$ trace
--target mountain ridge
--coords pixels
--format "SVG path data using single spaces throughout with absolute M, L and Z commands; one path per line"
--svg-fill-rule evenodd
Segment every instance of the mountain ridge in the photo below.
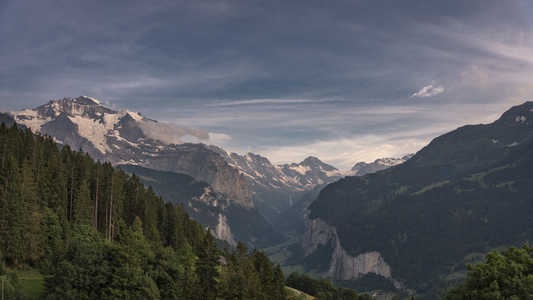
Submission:
M 81 149 L 96 159 L 117 165 L 131 164 L 162 171 L 169 171 L 191 175 L 195 180 L 208 183 L 219 196 L 241 206 L 247 211 L 258 210 L 263 217 L 257 217 L 260 222 L 276 223 L 279 215 L 303 195 L 317 186 L 333 182 L 356 171 L 341 171 L 311 156 L 301 162 L 275 166 L 267 158 L 251 153 L 241 155 L 234 153 L 229 154 L 221 148 L 198 143 L 184 143 L 179 139 L 184 135 L 194 135 L 200 139 L 205 138 L 206 134 L 192 129 L 158 122 L 147 118 L 136 112 L 131 112 L 125 109 L 115 110 L 103 105 L 99 100 L 81 95 L 77 99 L 68 98 L 53 100 L 34 109 L 25 109 L 18 112 L 7 112 L 6 116 L 32 129 L 51 136 L 59 143 L 67 144 L 74 149 Z
M 257 223 L 253 226 L 262 226 L 269 229 L 268 223 L 257 213 L 253 203 L 251 193 L 242 175 L 236 169 L 232 167 L 218 154 L 208 149 L 201 144 L 183 143 L 178 144 L 170 143 L 164 143 L 160 140 L 152 138 L 145 127 L 146 123 L 152 126 L 165 126 L 156 121 L 145 118 L 141 114 L 128 111 L 124 109 L 116 111 L 102 105 L 100 101 L 83 96 L 75 99 L 67 98 L 61 100 L 53 101 L 32 110 L 26 109 L 19 112 L 8 112 L 7 114 L 16 121 L 44 134 L 50 135 L 58 142 L 66 144 L 75 149 L 81 149 L 96 159 L 114 164 L 133 164 L 157 170 L 188 174 L 196 180 L 208 183 L 219 196 L 233 204 L 242 207 L 242 213 L 250 212 L 255 217 L 247 219 Z M 223 220 L 236 224 L 238 222 L 229 220 L 227 214 L 221 214 Z M 264 240 L 265 236 L 275 236 L 273 232 L 260 237 L 253 237 L 257 240 Z M 172 127 L 161 127 L 162 131 L 166 129 L 177 129 Z M 243 240 L 252 246 L 254 241 L 248 240 Z M 174 137 L 178 140 L 180 132 L 177 132 Z M 226 232 L 225 237 L 232 236 Z M 253 236 L 245 234 L 241 236 Z
M 232 166 L 239 170 L 245 177 L 253 193 L 254 204 L 267 219 L 273 224 L 279 223 L 279 216 L 305 194 L 311 191 L 317 186 L 322 186 L 340 179 L 348 175 L 362 175 L 384 169 L 402 163 L 413 155 L 407 155 L 402 158 L 387 158 L 377 159 L 373 162 L 368 164 L 363 162 L 357 163 L 350 171 L 341 171 L 334 167 L 323 162 L 318 158 L 310 156 L 299 163 L 276 165 L 272 164 L 267 158 L 250 152 L 243 155 L 235 153 L 228 154 L 225 150 L 217 146 L 209 145 L 208 148 L 218 153 Z
M 341 253 L 339 246 L 351 258 L 367 253 L 377 252 L 391 268 L 391 277 L 411 289 L 416 289 L 428 299 L 432 299 L 449 283 L 446 279 L 450 273 L 464 271 L 467 255 L 473 253 L 483 253 L 494 247 L 521 244 L 533 238 L 532 226 L 529 216 L 533 211 L 533 175 L 530 171 L 533 166 L 533 102 L 527 102 L 506 111 L 498 120 L 490 124 L 464 126 L 436 138 L 406 162 L 383 171 L 360 177 L 346 177 L 325 187 L 310 207 L 309 222 L 319 220 L 328 226 L 334 226 L 340 243 L 336 244 L 322 243 L 325 247 L 332 247 L 329 253 Z M 330 256 L 325 264 L 330 266 L 329 274 L 337 274 L 342 270 L 335 269 L 334 263 L 345 258 Z M 313 240 L 305 240 L 302 245 L 313 245 Z

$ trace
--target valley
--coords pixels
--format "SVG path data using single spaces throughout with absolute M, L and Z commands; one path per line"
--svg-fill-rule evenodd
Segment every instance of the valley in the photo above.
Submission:
M 279 263 L 286 275 L 296 272 L 320 278 L 331 278 L 335 283 L 364 292 L 376 291 L 397 292 L 419 295 L 420 299 L 435 299 L 444 288 L 465 277 L 467 264 L 483 261 L 483 254 L 497 248 L 523 244 L 533 238 L 530 221 L 533 179 L 530 170 L 532 163 L 533 102 L 528 102 L 510 109 L 493 123 L 484 125 L 468 125 L 438 137 L 417 153 L 398 158 L 382 158 L 370 163 L 357 163 L 351 170 L 341 171 L 311 156 L 299 163 L 274 165 L 265 157 L 252 153 L 242 155 L 226 151 L 215 145 L 164 142 L 146 131 L 147 126 L 159 126 L 157 121 L 144 118 L 140 113 L 112 110 L 91 97 L 53 101 L 35 109 L 16 112 L 3 112 L 0 116 L 4 122 L 36 130 L 51 137 L 67 149 L 79 149 L 98 160 L 112 165 L 142 183 L 152 192 L 173 204 L 181 206 L 189 216 L 210 230 L 221 247 L 235 248 L 241 240 L 249 249 L 263 249 L 274 263 Z

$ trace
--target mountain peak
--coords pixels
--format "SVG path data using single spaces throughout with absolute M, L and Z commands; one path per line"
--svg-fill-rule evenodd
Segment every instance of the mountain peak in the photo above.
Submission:
M 533 103 L 531 100 L 520 105 L 512 107 L 503 114 L 495 123 L 499 125 L 507 124 L 509 125 L 513 124 L 518 125 L 522 124 L 523 125 L 527 125 L 533 121 Z
M 46 104 L 35 109 L 40 116 L 52 118 L 64 113 L 73 116 L 87 117 L 95 119 L 101 117 L 105 113 L 115 113 L 117 112 L 101 104 L 101 102 L 93 98 L 81 96 L 75 99 L 69 98 L 65 98 L 61 100 L 52 100 Z
M 102 105 L 101 101 L 98 100 L 94 98 L 82 95 L 74 100 L 80 101 L 91 102 L 98 105 Z
M 299 164 L 309 164 L 307 165 L 314 164 L 322 164 L 322 160 L 321 162 L 317 157 L 311 156 L 310 156 L 306 158 Z
M 395 166 L 404 162 L 411 158 L 415 154 L 409 154 L 399 158 L 380 158 L 371 163 L 361 162 L 356 163 L 351 170 L 356 173 L 352 173 L 357 176 L 361 176 L 379 171 L 390 168 L 390 167 Z
M 319 159 L 315 157 L 311 156 L 308 157 L 298 164 L 293 164 L 290 166 L 303 166 L 308 167 L 312 169 L 320 169 L 327 172 L 338 171 L 336 168 L 323 162 Z

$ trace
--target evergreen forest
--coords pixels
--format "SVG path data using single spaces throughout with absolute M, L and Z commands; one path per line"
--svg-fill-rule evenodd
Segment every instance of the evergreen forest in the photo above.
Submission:
M 285 288 L 285 277 L 279 265 L 273 265 L 264 251 L 256 250 L 251 251 L 240 241 L 235 249 L 220 250 L 211 232 L 190 218 L 182 206 L 166 202 L 154 193 L 151 187 L 146 188 L 136 175 L 129 175 L 107 163 L 96 162 L 82 150 L 75 151 L 66 146 L 60 148 L 52 138 L 15 126 L 7 126 L 0 124 L 0 275 L 3 279 L 2 292 L 6 299 L 27 299 L 14 271 L 22 267 L 36 268 L 45 276 L 45 288 L 42 297 L 49 299 L 290 299 Z

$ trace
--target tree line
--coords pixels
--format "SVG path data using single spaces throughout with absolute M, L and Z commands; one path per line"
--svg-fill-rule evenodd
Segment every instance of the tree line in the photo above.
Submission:
M 182 206 L 166 202 L 149 187 L 145 187 L 136 175 L 129 175 L 107 163 L 95 162 L 86 152 L 71 150 L 68 145 L 60 148 L 51 137 L 2 123 L 0 127 L 0 273 L 7 273 L 6 296 L 10 299 L 22 298 L 16 277 L 8 270 L 28 265 L 39 269 L 41 273 L 49 275 L 46 280 L 46 299 L 282 299 L 286 299 L 284 275 L 279 265 L 274 265 L 263 251 L 249 249 L 240 241 L 234 250 L 220 250 L 211 232 L 190 218 Z

